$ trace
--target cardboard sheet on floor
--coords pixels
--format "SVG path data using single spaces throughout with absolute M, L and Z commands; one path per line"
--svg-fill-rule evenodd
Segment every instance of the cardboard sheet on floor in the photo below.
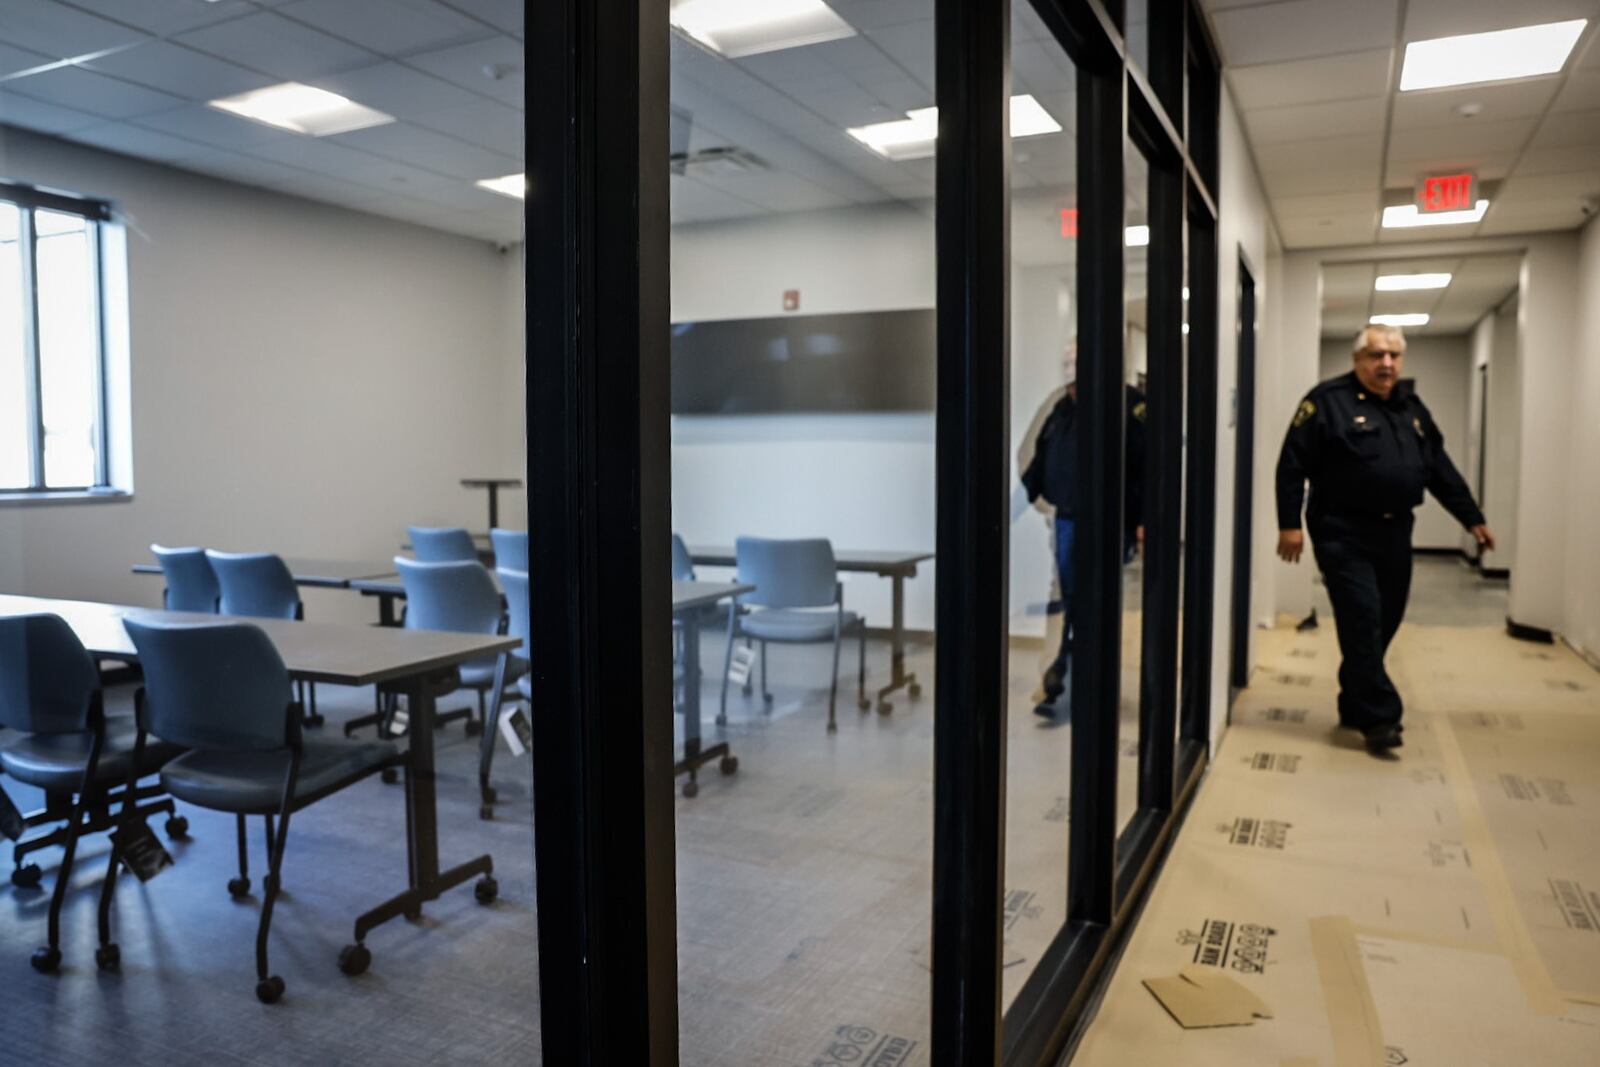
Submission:
M 1271 1019 L 1271 1009 L 1261 998 L 1225 974 L 1192 965 L 1174 975 L 1143 979 L 1143 984 L 1184 1029 L 1250 1025 L 1259 1019 Z

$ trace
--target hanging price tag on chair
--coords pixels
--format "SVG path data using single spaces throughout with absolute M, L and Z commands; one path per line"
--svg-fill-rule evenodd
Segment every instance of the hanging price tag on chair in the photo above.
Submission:
M 113 833 L 111 837 L 118 850 L 122 860 L 141 882 L 147 882 L 166 868 L 174 865 L 174 861 L 144 820 L 139 820 L 131 825 Z
M 748 646 L 734 649 L 730 662 L 728 672 L 728 679 L 730 683 L 741 686 L 745 684 L 749 677 L 754 664 L 756 655 L 753 648 Z
M 12 841 L 19 840 L 25 829 L 25 823 L 24 818 L 4 789 L 0 787 L 0 833 Z
M 513 755 L 522 756 L 532 745 L 531 725 L 521 707 L 514 707 L 501 714 L 500 721 L 500 731 L 507 741 Z

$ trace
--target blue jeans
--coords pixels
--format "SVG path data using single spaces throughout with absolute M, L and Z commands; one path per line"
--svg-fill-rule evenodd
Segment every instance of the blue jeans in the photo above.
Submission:
M 1061 692 L 1067 672 L 1072 650 L 1073 617 L 1075 524 L 1073 519 L 1058 516 L 1055 520 L 1054 549 L 1060 595 L 1060 606 L 1063 617 L 1060 647 L 1056 657 L 1047 670 L 1044 688 L 1047 696 L 1052 699 Z

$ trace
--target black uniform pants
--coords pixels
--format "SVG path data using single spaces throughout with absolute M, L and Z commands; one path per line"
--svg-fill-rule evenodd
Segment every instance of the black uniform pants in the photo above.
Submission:
M 1391 517 L 1320 516 L 1309 523 L 1314 553 L 1333 607 L 1341 657 L 1338 709 L 1342 724 L 1364 731 L 1400 722 L 1404 703 L 1384 667 L 1384 656 L 1404 616 L 1412 574 L 1412 513 L 1399 511 Z

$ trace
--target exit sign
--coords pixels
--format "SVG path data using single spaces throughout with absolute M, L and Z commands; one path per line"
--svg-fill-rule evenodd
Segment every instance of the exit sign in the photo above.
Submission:
M 1418 181 L 1415 191 L 1416 208 L 1423 214 L 1469 210 L 1473 209 L 1478 198 L 1477 179 L 1473 172 L 1424 176 Z

